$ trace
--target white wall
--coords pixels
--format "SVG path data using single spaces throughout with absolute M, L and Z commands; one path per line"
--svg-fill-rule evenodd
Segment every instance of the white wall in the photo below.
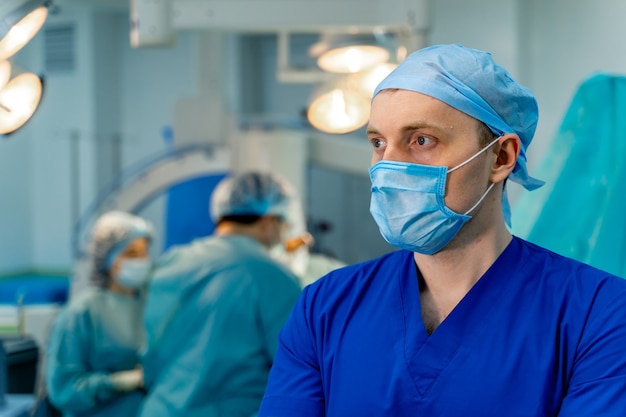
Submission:
M 123 144 L 123 168 L 129 167 L 146 157 L 164 151 L 166 147 L 162 134 L 165 127 L 174 125 L 172 119 L 174 104 L 179 98 L 195 96 L 198 86 L 198 73 L 199 39 L 196 33 L 179 34 L 175 47 L 165 47 L 134 49 L 129 46 L 127 37 L 119 44 L 123 66 L 121 81 L 122 98 L 121 103 L 121 128 Z M 165 215 L 165 199 L 162 194 L 138 214 L 155 224 L 158 232 L 162 231 L 162 226 Z M 153 253 L 160 253 L 163 246 L 163 233 L 157 233 L 153 242 Z M 120 22 L 120 33 L 128 34 L 127 19 Z
M 626 37 L 626 27 L 623 21 L 626 14 L 626 2 L 618 0 L 533 0 L 528 2 L 532 18 L 531 25 L 527 28 L 529 71 L 530 83 L 537 96 L 540 108 L 540 119 L 537 135 L 537 151 L 545 151 L 550 140 L 557 130 L 568 106 L 578 86 L 593 73 L 599 71 L 626 74 L 626 53 L 624 53 L 624 41 Z M 593 138 L 589 138 L 592 147 Z
M 93 96 L 95 116 L 95 161 L 96 190 L 100 190 L 121 173 L 121 143 L 123 139 L 121 133 L 121 121 L 123 110 L 120 105 L 122 98 L 121 80 L 122 76 L 121 44 L 128 41 L 128 35 L 124 32 L 126 19 L 123 14 L 111 12 L 109 13 L 99 13 L 94 16 L 93 58 L 94 62 L 94 91 Z
M 518 66 L 519 50 L 517 2 L 522 0 L 432 0 L 430 8 L 431 22 L 427 39 L 429 44 L 457 43 L 468 47 L 480 49 L 491 52 L 498 63 L 508 69 L 516 79 L 520 74 Z
M 49 19 L 48 25 L 74 23 L 76 32 L 75 43 L 75 69 L 72 73 L 47 74 L 43 100 L 35 116 L 29 123 L 32 161 L 31 170 L 32 181 L 30 185 L 32 214 L 30 222 L 33 234 L 31 268 L 45 270 L 66 270 L 71 260 L 70 238 L 72 226 L 78 215 L 94 193 L 93 148 L 95 135 L 93 90 L 94 86 L 93 34 L 94 26 L 93 12 L 90 8 L 77 6 Z M 34 58 L 29 62 L 31 70 L 43 71 L 43 38 L 41 32 L 29 47 Z M 77 159 L 71 157 L 71 139 L 76 138 Z
M 0 275 L 14 273 L 29 268 L 31 264 L 32 241 L 31 215 L 32 197 L 30 191 L 30 186 L 32 179 L 31 152 L 31 135 L 25 129 L 0 142 L 0 199 Z
M 173 104 L 178 98 L 195 96 L 197 87 L 198 39 L 192 32 L 178 35 L 177 45 L 173 47 L 134 49 L 129 46 L 127 40 L 121 45 L 122 51 L 121 58 L 123 65 L 121 86 L 122 96 L 121 107 L 122 111 L 121 126 L 124 136 L 123 164 L 125 167 L 135 162 L 140 158 L 165 148 L 162 138 L 162 128 L 172 125 Z M 128 33 L 128 25 L 122 25 L 119 33 Z

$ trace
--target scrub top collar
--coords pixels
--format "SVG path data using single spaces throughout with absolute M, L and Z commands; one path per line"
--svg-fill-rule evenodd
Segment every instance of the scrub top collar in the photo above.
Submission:
M 432 334 L 428 336 L 421 314 L 421 305 L 419 296 L 418 279 L 419 271 L 413 259 L 408 259 L 396 274 L 396 280 L 399 284 L 405 324 L 405 332 L 404 337 L 406 361 L 418 392 L 423 398 L 427 395 L 430 388 L 437 378 L 454 358 L 468 340 L 477 338 L 488 329 L 490 321 L 493 317 L 492 310 L 497 306 L 500 295 L 507 287 L 506 283 L 511 279 L 511 271 L 515 271 L 518 260 L 515 255 L 520 251 L 520 241 L 514 237 L 509 244 L 492 265 L 476 283 Z M 407 257 L 412 258 L 412 253 L 407 250 Z

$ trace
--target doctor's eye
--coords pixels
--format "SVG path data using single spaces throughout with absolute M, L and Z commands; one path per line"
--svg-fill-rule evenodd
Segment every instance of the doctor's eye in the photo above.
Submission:
M 429 145 L 434 143 L 436 141 L 432 138 L 427 136 L 420 135 L 418 135 L 414 137 L 413 142 L 419 146 L 424 146 Z
M 370 138 L 370 142 L 373 147 L 378 149 L 384 146 L 384 141 L 383 141 L 380 139 L 376 138 L 372 138 L 371 140 Z

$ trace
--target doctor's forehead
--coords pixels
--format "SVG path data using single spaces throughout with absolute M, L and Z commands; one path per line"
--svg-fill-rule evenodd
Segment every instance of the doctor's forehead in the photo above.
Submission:
M 475 127 L 478 121 L 472 117 L 433 97 L 413 91 L 393 89 L 395 90 L 383 90 L 373 98 L 369 123 L 367 130 L 367 134 L 379 134 L 385 131 L 407 131 L 419 129 L 427 129 L 445 132 L 465 128 Z

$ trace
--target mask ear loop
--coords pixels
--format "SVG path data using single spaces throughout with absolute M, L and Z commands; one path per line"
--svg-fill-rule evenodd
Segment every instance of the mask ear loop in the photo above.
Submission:
M 475 205 L 465 212 L 464 215 L 467 215 L 477 208 L 480 204 L 486 197 L 493 187 L 494 187 L 495 183 L 491 183 L 488 188 L 481 197 L 475 204 Z
M 496 138 L 481 150 L 465 161 L 453 168 L 448 170 L 447 174 L 464 166 L 472 161 L 492 146 L 503 136 L 499 136 Z M 482 202 L 486 197 L 493 187 L 494 187 L 495 183 L 491 183 L 487 189 L 483 194 L 479 200 L 468 210 L 463 215 L 467 215 L 477 208 Z
M 502 138 L 502 136 L 499 136 L 486 146 L 471 157 L 465 161 L 453 168 L 448 170 L 447 173 L 450 173 L 464 166 L 472 161 L 492 146 Z

